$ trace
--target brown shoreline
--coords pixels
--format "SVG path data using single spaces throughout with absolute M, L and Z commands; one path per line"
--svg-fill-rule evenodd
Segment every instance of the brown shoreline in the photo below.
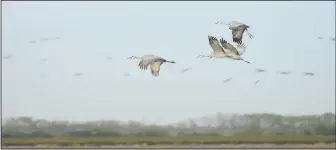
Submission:
M 232 149 L 241 148 L 245 148 L 243 149 L 250 148 L 268 148 L 272 149 L 277 148 L 314 148 L 319 149 L 323 148 L 336 149 L 335 145 L 336 143 L 332 143 L 328 144 L 324 143 L 319 143 L 317 144 L 236 144 L 238 145 L 230 144 L 206 145 L 197 144 L 185 145 L 76 145 L 70 146 L 50 145 L 46 145 L 26 146 L 2 146 L 3 149 L 10 148 L 21 148 L 19 149 L 25 148 L 29 149 L 36 148 L 63 148 L 61 149 L 68 148 L 70 149 L 75 148 L 126 148 L 155 148 L 159 149 L 166 148 L 175 148 L 173 149 L 180 148 L 206 148 L 204 149 L 210 148 L 208 149 L 215 148 L 234 148 Z

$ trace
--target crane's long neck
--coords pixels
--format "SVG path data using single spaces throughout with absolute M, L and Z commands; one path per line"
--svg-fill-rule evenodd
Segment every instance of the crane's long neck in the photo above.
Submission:
M 135 56 L 131 56 L 126 59 L 141 59 L 141 57 Z
M 218 24 L 229 25 L 231 24 L 225 22 L 219 21 L 214 24 Z
M 212 55 L 200 55 L 195 58 L 203 58 L 208 57 L 209 59 L 213 57 Z

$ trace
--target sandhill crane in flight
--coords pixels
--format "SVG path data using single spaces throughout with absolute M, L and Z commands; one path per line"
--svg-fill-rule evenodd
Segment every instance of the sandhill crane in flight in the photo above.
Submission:
M 48 61 L 48 58 L 44 58 L 40 59 L 41 62 L 44 63 Z
M 246 31 L 248 35 L 252 40 L 253 36 L 247 29 L 251 27 L 247 25 L 246 24 L 235 21 L 227 22 L 218 21 L 218 22 L 214 23 L 217 24 L 221 24 L 228 25 L 230 30 L 232 31 L 232 35 L 233 41 L 234 42 L 240 45 L 242 44 L 242 40 L 244 32 Z
M 247 63 L 249 63 L 249 62 L 244 60 L 241 58 L 239 53 L 236 48 L 232 45 L 226 42 L 225 40 L 221 39 L 221 42 L 220 43 L 216 37 L 212 36 L 208 36 L 209 44 L 211 47 L 213 51 L 214 52 L 210 55 L 200 55 L 195 58 L 207 57 L 210 59 L 214 57 L 217 58 L 228 58 L 234 60 L 241 60 Z M 246 49 L 245 45 L 241 45 L 237 47 L 245 50 Z M 224 50 L 226 46 L 227 50 L 231 51 L 232 52 L 227 52 Z M 222 45 L 221 44 L 221 43 L 224 43 Z
M 310 72 L 303 72 L 303 75 L 311 76 L 315 76 L 315 74 Z
M 334 41 L 335 41 L 335 37 L 330 37 L 329 40 Z M 321 39 L 319 40 L 324 39 L 325 39 L 325 37 L 318 37 L 318 39 Z
M 184 69 L 183 69 L 179 72 L 182 73 L 192 70 L 192 68 L 186 68 Z
M 291 73 L 292 72 L 281 71 L 277 73 L 280 73 L 278 74 L 287 75 Z
M 14 56 L 12 55 L 6 55 L 8 56 L 3 56 L 3 60 L 12 58 Z
M 259 73 L 266 72 L 266 71 L 267 70 L 258 68 L 255 70 Z
M 130 73 L 126 72 L 125 71 L 124 76 L 128 77 L 129 75 L 130 77 Z
M 159 76 L 160 68 L 162 64 L 166 62 L 169 63 L 175 63 L 175 61 L 169 61 L 165 59 L 158 56 L 152 55 L 145 55 L 141 57 L 133 56 L 128 57 L 127 59 L 140 59 L 139 66 L 141 70 L 147 70 L 147 68 L 150 64 L 151 70 L 151 72 L 154 77 Z
M 261 80 L 256 80 L 254 83 L 254 85 L 257 85 L 260 81 Z
M 224 83 L 228 82 L 232 80 L 231 76 L 230 78 L 228 78 L 224 80 L 223 79 L 223 83 Z
M 105 58 L 108 60 L 112 60 L 112 57 L 108 56 Z
M 31 40 L 27 42 L 31 43 L 29 44 L 36 44 L 36 40 Z
M 84 74 L 80 72 L 72 74 L 75 76 L 82 76 Z
M 41 36 L 40 41 L 44 41 L 57 40 L 61 38 L 59 37 L 55 37 L 49 38 L 51 37 L 47 38 L 49 37 L 42 37 Z

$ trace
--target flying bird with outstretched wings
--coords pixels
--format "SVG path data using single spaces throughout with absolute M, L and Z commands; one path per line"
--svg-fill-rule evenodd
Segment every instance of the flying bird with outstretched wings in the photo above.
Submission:
M 256 80 L 254 83 L 254 85 L 257 85 L 260 81 L 261 80 Z
M 250 62 L 245 60 L 240 57 L 245 51 L 246 47 L 245 44 L 244 44 L 237 46 L 237 48 L 232 45 L 222 38 L 221 37 L 220 42 L 216 37 L 208 35 L 208 38 L 209 44 L 213 51 L 213 53 L 209 55 L 200 55 L 195 58 L 200 58 L 207 57 L 210 59 L 214 57 L 215 58 L 227 58 L 233 60 L 239 60 L 243 61 L 247 63 L 251 63 Z M 236 48 L 243 49 L 243 52 L 239 52 Z M 224 51 L 227 50 L 228 52 Z
M 235 21 L 227 22 L 218 21 L 218 22 L 214 23 L 217 24 L 221 24 L 228 25 L 230 30 L 231 30 L 232 34 L 232 36 L 233 42 L 238 43 L 236 44 L 240 45 L 244 43 L 242 41 L 244 32 L 246 31 L 246 32 L 251 39 L 253 38 L 253 35 L 247 30 L 251 27 L 247 25 L 246 24 Z
M 256 71 L 259 73 L 266 72 L 266 70 L 264 69 L 256 68 Z
M 311 72 L 303 72 L 303 75 L 310 76 L 315 76 L 315 74 Z
M 139 66 L 141 70 L 147 70 L 147 67 L 150 66 L 151 68 L 151 72 L 154 77 L 159 76 L 160 68 L 163 63 L 175 63 L 175 61 L 169 61 L 161 57 L 153 55 L 145 55 L 140 57 L 136 56 L 131 56 L 126 59 L 140 59 Z
M 231 76 L 230 78 L 228 78 L 224 80 L 223 79 L 223 83 L 224 83 L 228 82 L 232 80 Z

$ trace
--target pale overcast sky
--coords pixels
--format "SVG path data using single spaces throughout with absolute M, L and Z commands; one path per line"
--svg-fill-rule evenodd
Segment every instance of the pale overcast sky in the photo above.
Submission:
M 2 56 L 14 56 L 2 61 L 2 109 L 4 117 L 17 116 L 32 116 L 37 118 L 71 120 L 81 121 L 103 119 L 134 120 L 143 120 L 154 123 L 167 123 L 187 118 L 219 113 L 261 113 L 265 112 L 296 115 L 329 112 L 335 112 L 335 42 L 325 39 L 320 41 L 317 37 L 335 37 L 335 2 L 245 2 L 93 2 L 64 2 L 23 2 L 7 1 L 2 3 Z M 243 62 L 223 59 L 195 59 L 198 54 L 208 54 L 212 52 L 207 39 L 208 35 L 222 37 L 232 43 L 231 31 L 223 25 L 214 25 L 215 21 L 241 21 L 251 26 L 250 32 L 255 36 L 250 40 L 245 33 L 244 41 L 247 45 L 246 53 L 241 57 L 251 62 L 250 65 Z M 176 62 L 176 64 L 163 64 L 159 77 L 153 77 L 149 71 L 141 71 L 138 67 L 138 61 L 124 59 L 132 55 L 140 56 L 145 54 L 155 54 Z M 257 74 L 254 68 L 264 68 L 269 72 L 262 74 Z M 292 71 L 291 75 L 277 75 L 276 71 Z M 316 73 L 316 77 L 302 76 L 304 71 Z M 40 42 L 40 38 L 53 38 L 58 36 L 59 39 Z M 189 67 L 194 69 L 181 75 L 180 70 Z M 227 77 L 233 77 L 229 83 L 222 83 Z M 252 84 L 259 79 L 260 83 L 256 87 Z M 83 73 L 83 76 L 74 76 L 75 73 Z M 36 44 L 29 43 L 30 40 L 37 40 Z M 128 72 L 131 76 L 125 77 L 124 72 Z M 113 60 L 106 60 L 109 55 Z

